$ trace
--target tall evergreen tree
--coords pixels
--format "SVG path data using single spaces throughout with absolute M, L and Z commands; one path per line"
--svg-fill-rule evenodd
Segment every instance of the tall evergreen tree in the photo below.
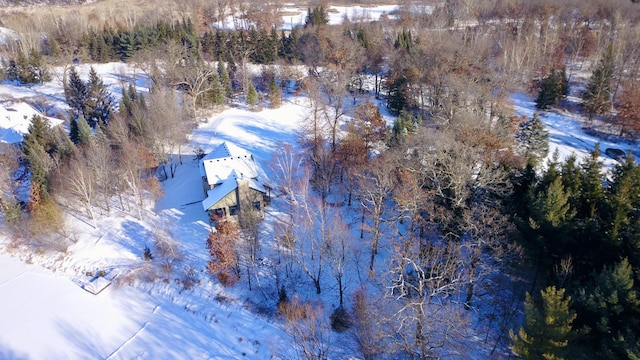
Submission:
M 539 166 L 548 154 L 548 147 L 549 135 L 545 127 L 544 123 L 540 118 L 538 113 L 536 111 L 532 118 L 522 124 L 517 136 L 524 147 L 527 160 L 534 168 Z
M 282 100 L 282 95 L 280 89 L 275 78 L 276 77 L 272 77 L 271 82 L 270 80 L 269 95 L 268 94 L 269 99 L 271 108 L 278 108 L 281 106 Z
M 604 198 L 604 189 L 603 184 L 604 180 L 602 172 L 602 163 L 599 159 L 600 153 L 600 146 L 598 142 L 589 157 L 584 159 L 581 165 L 582 170 L 581 181 L 581 188 L 580 192 L 582 205 L 577 209 L 580 217 L 593 219 L 598 215 L 598 211 L 602 206 Z
M 532 205 L 532 217 L 531 221 L 534 228 L 540 228 L 547 231 L 547 235 L 557 235 L 557 231 L 571 220 L 575 214 L 572 210 L 569 201 L 570 194 L 564 188 L 561 177 L 557 177 L 543 190 L 538 193 Z
M 312 26 L 316 27 L 330 23 L 329 22 L 329 16 L 327 11 L 324 6 L 318 6 L 312 9 L 308 8 L 307 14 L 304 25 L 305 27 Z
M 65 99 L 71 110 L 73 116 L 77 118 L 81 113 L 84 117 L 86 104 L 89 96 L 89 90 L 87 85 L 80 77 L 75 67 L 70 67 L 68 75 L 68 80 L 64 87 Z
M 114 101 L 113 97 L 109 92 L 106 86 L 95 70 L 93 66 L 91 66 L 89 74 L 89 79 L 86 85 L 88 91 L 88 95 L 85 101 L 85 118 L 88 124 L 94 129 L 97 125 L 106 126 L 114 111 Z
M 569 342 L 573 322 L 576 318 L 575 312 L 570 309 L 571 300 L 570 296 L 565 297 L 565 289 L 556 289 L 554 285 L 541 291 L 541 304 L 537 305 L 527 292 L 524 306 L 525 316 L 525 322 L 516 335 L 511 329 L 509 334 L 512 341 L 511 348 L 518 356 L 527 359 L 533 359 L 560 360 L 564 358 L 566 348 Z
M 74 144 L 78 146 L 89 144 L 91 140 L 92 136 L 92 131 L 86 120 L 85 121 L 84 116 L 81 115 L 71 121 L 69 137 Z
M 610 109 L 611 105 L 611 94 L 612 88 L 611 86 L 614 75 L 614 56 L 612 46 L 609 46 L 606 52 L 593 72 L 586 88 L 582 95 L 584 110 L 588 114 L 590 122 L 594 115 L 603 113 Z
M 24 136 L 22 149 L 29 166 L 31 177 L 32 189 L 37 189 L 34 195 L 37 197 L 45 197 L 49 188 L 48 179 L 49 174 L 53 167 L 51 158 L 47 150 L 53 151 L 53 147 L 49 139 L 50 128 L 46 120 L 36 114 L 32 119 L 28 129 L 28 133 Z
M 231 81 L 228 69 L 222 61 L 219 61 L 217 65 L 218 76 L 219 76 L 221 86 L 222 86 L 224 93 L 226 99 L 233 99 L 233 90 Z
M 577 209 L 580 203 L 579 201 L 580 197 L 581 181 L 581 169 L 577 163 L 577 158 L 575 154 L 572 154 L 568 157 L 567 157 L 561 166 L 561 171 L 562 184 L 564 185 L 565 189 L 570 195 L 570 204 L 573 209 Z
M 408 102 L 406 93 L 407 91 L 407 78 L 404 76 L 397 76 L 391 83 L 388 90 L 387 107 L 395 114 L 399 114 L 403 110 L 407 110 L 408 106 Z
M 256 90 L 252 82 L 249 82 L 248 88 L 247 90 L 246 99 L 247 105 L 251 108 L 255 107 L 257 104 L 258 99 L 258 95 Z
M 611 243 L 620 244 L 622 252 L 628 256 L 631 263 L 634 268 L 640 268 L 640 165 L 635 164 L 635 158 L 629 154 L 625 162 L 617 165 L 612 172 L 612 178 L 606 196 L 608 221 L 605 222 L 611 227 L 608 231 Z
M 545 110 L 552 106 L 557 104 L 560 99 L 568 95 L 568 80 L 566 77 L 566 72 L 564 69 L 560 71 L 553 69 L 548 76 L 543 79 L 538 96 L 536 100 L 536 107 Z
M 599 352 L 593 357 L 603 359 L 640 359 L 640 295 L 634 282 L 634 271 L 626 258 L 613 266 L 607 267 L 595 278 L 595 282 L 592 288 L 582 290 L 579 300 L 585 309 L 584 316 L 591 331 L 586 339 Z

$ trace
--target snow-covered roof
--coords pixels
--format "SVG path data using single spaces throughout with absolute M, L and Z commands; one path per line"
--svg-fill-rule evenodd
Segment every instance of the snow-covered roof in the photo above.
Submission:
M 63 123 L 64 121 L 56 118 L 48 117 L 39 112 L 28 104 L 23 102 L 12 104 L 0 104 L 0 143 L 14 144 L 19 143 L 23 140 L 24 135 L 28 133 L 29 126 L 34 115 L 38 115 L 49 121 L 49 126 L 54 127 Z
M 262 173 L 252 154 L 241 148 L 228 142 L 224 142 L 201 160 L 201 175 L 206 176 L 209 185 L 214 185 L 218 184 L 234 175 L 240 179 L 258 179 Z
M 202 203 L 204 210 L 209 209 L 227 195 L 238 187 L 238 181 L 248 181 L 250 188 L 265 193 L 267 192 L 264 184 L 267 178 L 264 172 L 257 163 L 251 153 L 234 144 L 228 142 L 224 142 L 200 160 L 200 167 L 201 175 L 206 176 L 208 184 L 214 188 L 207 192 L 207 197 Z
M 209 190 L 207 193 L 207 198 L 202 201 L 202 205 L 204 210 L 206 211 L 226 196 L 237 188 L 238 184 L 236 178 L 230 178 L 225 181 L 221 184 L 217 185 L 214 189 Z

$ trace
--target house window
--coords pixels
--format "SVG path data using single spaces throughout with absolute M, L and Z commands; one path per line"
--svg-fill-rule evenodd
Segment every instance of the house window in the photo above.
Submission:
M 225 209 L 223 208 L 217 208 L 209 211 L 211 221 L 217 221 L 223 219 L 226 215 Z
M 229 214 L 232 216 L 238 215 L 238 206 L 236 205 L 229 207 Z
M 259 201 L 255 201 L 254 203 L 253 201 L 253 206 L 255 210 L 260 211 L 261 209 L 261 202 Z

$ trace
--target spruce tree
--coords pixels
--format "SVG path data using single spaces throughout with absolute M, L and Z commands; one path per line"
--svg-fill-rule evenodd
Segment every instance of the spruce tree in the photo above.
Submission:
M 516 335 L 511 329 L 509 334 L 512 341 L 511 348 L 517 355 L 525 359 L 533 359 L 560 360 L 564 358 L 566 349 L 572 330 L 572 325 L 577 315 L 570 309 L 571 297 L 565 295 L 565 289 L 556 289 L 554 285 L 541 291 L 541 304 L 537 305 L 528 292 L 526 296 L 524 308 L 525 314 L 525 322 Z
M 304 26 L 306 27 L 311 26 L 317 27 L 318 26 L 324 25 L 329 23 L 329 16 L 324 6 L 319 6 L 312 9 L 308 7 L 308 11 Z
M 28 129 L 28 133 L 24 135 L 22 150 L 28 163 L 31 176 L 32 189 L 38 189 L 36 196 L 46 196 L 48 189 L 48 176 L 53 166 L 52 161 L 47 149 L 52 150 L 52 146 L 48 138 L 50 129 L 45 119 L 37 115 L 32 118 L 31 124 Z
M 570 194 L 570 202 L 573 209 L 577 209 L 580 203 L 579 200 L 581 184 L 581 169 L 577 162 L 577 158 L 575 154 L 571 154 L 570 156 L 566 158 L 564 162 L 561 166 L 561 174 L 562 182 L 564 186 L 566 191 Z
M 87 85 L 80 77 L 75 67 L 71 67 L 68 76 L 68 80 L 64 87 L 65 99 L 71 110 L 73 116 L 76 117 L 82 114 L 84 116 L 85 112 L 85 108 L 89 94 L 89 90 Z
M 552 70 L 548 76 L 543 79 L 540 90 L 538 96 L 536 100 L 536 107 L 539 109 L 545 110 L 552 106 L 556 104 L 559 97 L 559 85 L 555 70 Z
M 531 221 L 534 228 L 540 228 L 547 231 L 549 236 L 553 234 L 558 235 L 557 231 L 572 219 L 575 213 L 571 208 L 569 201 L 570 194 L 564 188 L 561 177 L 557 177 L 544 190 L 538 193 L 532 205 L 532 217 Z
M 275 77 L 273 78 L 272 78 L 270 82 L 269 93 L 269 99 L 271 108 L 279 108 L 281 105 L 282 99 L 282 95 L 279 87 L 276 81 Z
M 252 82 L 249 82 L 249 83 L 246 96 L 246 100 L 247 104 L 250 108 L 254 108 L 257 104 L 258 99 L 258 95 L 256 90 Z
M 579 217 L 593 219 L 598 215 L 598 211 L 602 206 L 604 195 L 602 167 L 602 163 L 599 159 L 600 153 L 600 145 L 598 143 L 589 157 L 584 159 L 581 165 L 582 170 L 581 175 L 581 188 L 580 192 L 581 204 L 578 210 Z
M 88 91 L 88 95 L 85 101 L 85 119 L 89 125 L 94 129 L 97 125 L 106 126 L 114 111 L 114 99 L 107 89 L 106 86 L 102 80 L 98 75 L 95 69 L 91 66 L 89 74 L 89 79 L 86 85 Z
M 629 154 L 625 162 L 617 164 L 612 172 L 612 178 L 608 187 L 606 196 L 607 208 L 607 215 L 608 219 L 605 223 L 609 224 L 610 228 L 608 232 L 611 242 L 622 245 L 622 249 L 629 257 L 630 261 L 634 267 L 640 266 L 640 165 L 635 165 L 635 158 Z
M 224 63 L 221 61 L 219 61 L 217 66 L 218 74 L 223 91 L 226 99 L 232 99 L 233 95 L 233 90 L 228 70 Z
M 545 110 L 552 106 L 557 104 L 559 100 L 567 96 L 569 91 L 568 80 L 566 77 L 566 71 L 564 68 L 561 70 L 552 69 L 550 73 L 543 79 L 538 96 L 536 100 L 536 107 L 540 109 Z
M 44 58 L 40 52 L 36 50 L 32 50 L 29 54 L 28 61 L 28 71 L 30 74 L 30 83 L 43 83 L 51 80 L 51 75 L 48 68 Z
M 74 144 L 78 146 L 89 144 L 92 138 L 92 131 L 90 127 L 82 115 L 81 115 L 76 118 L 72 120 L 71 124 L 69 137 Z
M 546 157 L 547 157 L 549 149 L 548 150 L 549 135 L 546 129 L 543 121 L 539 117 L 538 113 L 534 113 L 533 117 L 521 125 L 520 131 L 518 132 L 517 136 L 525 148 L 526 152 L 527 163 L 530 163 L 534 168 L 539 166 Z
M 640 297 L 634 279 L 634 272 L 626 257 L 618 263 L 605 269 L 596 277 L 593 287 L 582 290 L 579 300 L 585 309 L 586 324 L 591 330 L 587 338 L 597 351 L 594 357 L 604 359 L 635 359 L 640 358 Z

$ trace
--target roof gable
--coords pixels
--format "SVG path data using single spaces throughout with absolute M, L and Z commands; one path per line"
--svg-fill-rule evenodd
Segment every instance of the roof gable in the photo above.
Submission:
M 229 179 L 221 184 L 212 189 L 207 192 L 207 197 L 202 202 L 203 209 L 206 211 L 208 210 L 217 203 L 230 193 L 234 191 L 237 187 L 237 181 L 234 179 Z

